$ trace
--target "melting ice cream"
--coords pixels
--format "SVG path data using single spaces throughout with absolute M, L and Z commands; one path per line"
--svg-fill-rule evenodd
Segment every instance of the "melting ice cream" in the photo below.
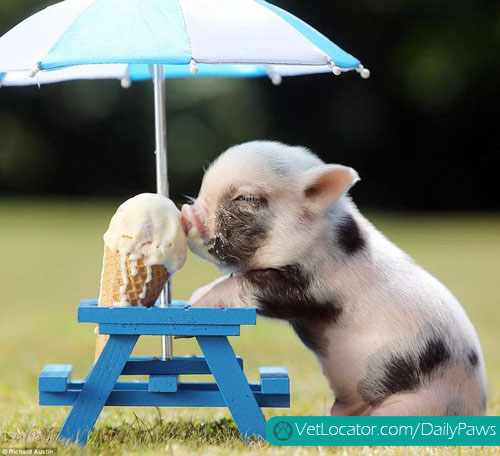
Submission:
M 125 306 L 130 305 L 153 305 L 158 295 L 151 297 L 164 287 L 154 281 L 162 280 L 164 284 L 168 277 L 183 266 L 186 259 L 187 243 L 180 219 L 180 212 L 171 200 L 161 195 L 145 193 L 136 196 L 123 203 L 112 218 L 108 229 L 104 235 L 105 250 L 99 305 Z M 111 288 L 119 282 L 119 291 L 112 292 Z M 148 302 L 143 302 L 146 297 Z

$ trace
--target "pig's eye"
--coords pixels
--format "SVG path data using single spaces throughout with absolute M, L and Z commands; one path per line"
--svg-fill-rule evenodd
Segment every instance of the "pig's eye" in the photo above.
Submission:
M 267 202 L 265 198 L 256 195 L 246 194 L 242 194 L 233 199 L 233 201 L 243 201 L 257 203 L 265 205 Z
M 259 197 L 255 195 L 245 194 L 239 196 L 234 199 L 236 201 L 258 201 L 259 199 Z

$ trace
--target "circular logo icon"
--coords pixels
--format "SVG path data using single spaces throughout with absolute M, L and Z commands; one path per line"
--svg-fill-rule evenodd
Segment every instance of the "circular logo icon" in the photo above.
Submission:
M 273 433 L 275 437 L 276 438 L 281 441 L 285 441 L 290 439 L 293 433 L 292 425 L 285 421 L 278 421 L 273 428 Z

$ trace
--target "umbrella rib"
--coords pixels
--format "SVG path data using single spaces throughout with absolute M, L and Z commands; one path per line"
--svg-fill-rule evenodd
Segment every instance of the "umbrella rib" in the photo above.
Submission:
M 190 53 L 192 59 L 194 60 L 192 43 L 191 41 L 191 37 L 189 31 L 189 30 L 184 12 L 179 2 L 179 0 L 174 0 L 178 7 L 181 14 L 185 29 L 189 45 Z

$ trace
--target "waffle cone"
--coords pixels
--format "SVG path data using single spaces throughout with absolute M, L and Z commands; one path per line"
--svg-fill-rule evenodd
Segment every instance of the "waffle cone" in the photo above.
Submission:
M 105 346 L 109 338 L 109 334 L 100 334 L 97 326 L 95 332 L 96 333 L 96 337 L 95 356 L 95 361 L 96 363 Z
M 136 271 L 132 271 L 133 269 L 131 260 L 127 257 L 125 263 L 127 269 L 128 283 L 126 289 L 126 296 L 128 304 L 135 306 L 143 305 L 149 307 L 153 306 L 164 287 L 168 279 L 169 274 L 166 268 L 162 265 L 155 265 L 151 266 L 151 280 L 146 284 L 148 274 L 146 265 L 143 257 L 138 260 L 132 262 L 136 264 Z M 99 306 L 105 306 L 109 307 L 121 301 L 120 289 L 123 284 L 121 266 L 121 254 L 118 252 L 113 252 L 106 246 L 104 256 L 100 295 L 99 300 Z M 143 291 L 145 283 L 146 285 L 146 292 L 143 298 L 139 297 Z M 135 276 L 132 272 L 136 272 Z
M 169 276 L 167 269 L 162 265 L 151 265 L 151 277 L 150 281 L 146 283 L 148 276 L 147 268 L 144 257 L 134 261 L 127 256 L 125 263 L 127 271 L 128 283 L 126 287 L 126 298 L 128 303 L 133 306 L 144 306 L 149 307 L 153 306 L 161 292 L 164 288 Z M 116 303 L 120 303 L 122 299 L 120 289 L 123 285 L 121 256 L 120 252 L 114 252 L 105 246 L 99 301 L 99 306 L 111 307 Z M 97 360 L 109 337 L 108 335 L 102 335 L 97 332 L 95 360 Z M 144 298 L 140 296 L 144 289 L 146 286 Z

